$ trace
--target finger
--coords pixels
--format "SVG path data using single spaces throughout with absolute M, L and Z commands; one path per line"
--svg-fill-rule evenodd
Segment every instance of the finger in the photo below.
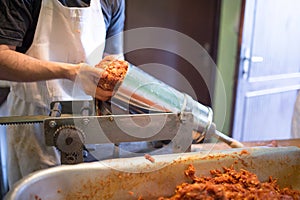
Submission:
M 102 90 L 101 88 L 97 87 L 96 89 L 95 98 L 99 99 L 100 100 L 105 101 L 109 99 L 110 99 L 113 94 L 113 92 L 111 91 Z
M 102 61 L 113 61 L 118 59 L 117 55 L 108 55 L 104 57 Z
M 112 96 L 106 96 L 98 95 L 96 94 L 95 98 L 98 100 L 105 101 L 109 100 L 111 97 Z
M 96 94 L 102 94 L 104 96 L 112 96 L 113 92 L 114 91 L 109 91 L 101 89 L 102 88 L 97 87 L 96 90 Z
M 97 87 L 92 87 L 94 88 L 85 86 L 84 85 L 83 89 L 86 94 L 91 96 L 94 97 L 95 97 L 96 93 L 95 91 L 96 89 L 95 88 Z

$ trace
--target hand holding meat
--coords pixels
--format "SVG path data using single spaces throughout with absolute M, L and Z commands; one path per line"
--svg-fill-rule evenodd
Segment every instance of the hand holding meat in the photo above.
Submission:
M 128 69 L 128 63 L 125 61 L 108 58 L 104 59 L 93 68 L 84 63 L 80 64 L 80 69 L 76 79 L 78 79 L 82 88 L 84 89 L 85 93 L 94 97 L 102 101 L 107 100 L 112 96 L 113 92 L 122 81 L 124 78 Z
M 128 62 L 121 60 L 114 59 L 113 57 L 106 57 L 99 63 L 95 66 L 95 67 L 104 71 L 98 83 L 98 87 L 104 90 L 108 91 L 112 91 L 118 88 L 116 87 L 121 83 L 125 76 L 127 72 L 128 68 Z
M 75 82 L 79 81 L 79 83 L 81 87 L 85 92 L 85 93 L 94 97 L 97 99 L 104 101 L 109 99 L 112 95 L 113 92 L 111 91 L 105 90 L 99 87 L 98 86 L 99 81 L 104 72 L 104 70 L 92 67 L 84 63 L 80 64 L 80 69 L 78 74 L 77 75 Z

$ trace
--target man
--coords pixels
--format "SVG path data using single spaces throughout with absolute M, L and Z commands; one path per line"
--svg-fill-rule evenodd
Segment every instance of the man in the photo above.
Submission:
M 93 96 L 101 100 L 107 100 L 113 94 L 96 87 L 97 81 L 101 75 L 102 71 L 92 67 L 103 58 L 103 55 L 116 54 L 122 54 L 122 36 L 112 37 L 123 31 L 124 23 L 124 0 L 0 0 L 0 80 L 7 80 L 12 81 L 10 93 L 8 97 L 8 109 L 9 115 L 49 115 L 49 106 L 52 101 L 61 100 L 69 100 L 87 98 L 86 94 Z M 23 126 L 10 126 L 7 131 L 8 143 L 8 174 L 10 186 L 24 176 L 34 171 L 60 164 L 56 149 L 44 146 L 44 138 L 42 127 L 25 125 Z M 74 81 L 79 83 L 84 92 L 73 94 Z

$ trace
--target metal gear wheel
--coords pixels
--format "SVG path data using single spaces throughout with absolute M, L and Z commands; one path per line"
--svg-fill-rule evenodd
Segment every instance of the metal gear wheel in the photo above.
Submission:
M 54 134 L 54 143 L 57 148 L 61 151 L 67 153 L 77 152 L 80 150 L 82 150 L 85 138 L 85 135 L 83 131 L 73 125 L 64 125 L 60 127 L 59 127 Z

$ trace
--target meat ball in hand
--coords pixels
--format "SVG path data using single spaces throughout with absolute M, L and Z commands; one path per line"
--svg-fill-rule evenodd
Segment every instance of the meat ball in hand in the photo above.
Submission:
M 105 58 L 94 67 L 92 67 L 84 63 L 79 64 L 80 69 L 76 74 L 76 79 L 80 84 L 81 88 L 85 91 L 85 93 L 94 97 L 99 100 L 104 101 L 110 99 L 113 94 L 113 91 L 120 85 L 126 74 L 128 69 L 128 62 L 123 60 L 111 59 L 111 57 Z
M 123 60 L 104 60 L 95 66 L 95 67 L 103 70 L 103 72 L 99 80 L 98 85 L 101 89 L 108 91 L 113 91 L 117 85 L 118 86 L 121 83 L 125 76 L 127 72 L 128 68 L 128 62 L 127 62 Z

